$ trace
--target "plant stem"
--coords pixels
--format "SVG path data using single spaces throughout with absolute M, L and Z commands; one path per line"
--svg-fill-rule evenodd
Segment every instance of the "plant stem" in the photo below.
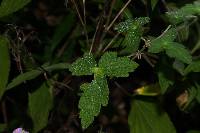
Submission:
M 121 33 L 117 33 L 108 44 L 103 50 L 104 53 L 111 45 L 116 39 L 119 35 Z
M 81 16 L 79 11 L 76 2 L 74 0 L 71 0 L 75 7 L 77 13 L 81 23 L 83 27 L 84 33 L 86 38 L 87 45 L 89 45 L 89 39 L 88 39 L 87 29 L 86 29 L 86 21 L 85 21 L 85 17 L 84 17 L 84 21 Z M 84 8 L 86 7 L 84 6 Z M 86 12 L 84 11 L 84 12 Z M 85 15 L 85 13 L 84 14 Z M 85 9 L 84 9 L 85 10 Z
M 98 30 L 100 26 L 100 22 L 102 21 L 99 20 L 97 25 L 96 28 L 92 41 L 92 42 L 89 53 L 91 53 L 94 45 L 95 40 L 97 33 Z
M 128 0 L 128 1 L 118 13 L 110 24 L 106 29 L 107 32 L 112 26 L 117 19 L 125 9 L 129 4 L 131 1 L 132 0 Z
M 194 54 L 199 48 L 200 50 L 200 38 L 198 41 L 191 51 L 191 54 Z

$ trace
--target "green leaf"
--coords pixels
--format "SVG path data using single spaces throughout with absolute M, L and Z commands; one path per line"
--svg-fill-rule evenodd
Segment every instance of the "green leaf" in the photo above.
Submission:
M 200 8 L 199 8 L 200 6 L 199 1 L 196 1 L 192 4 L 187 4 L 181 8 L 174 11 L 167 12 L 166 15 L 169 21 L 170 22 L 174 24 L 178 24 L 182 22 L 186 21 L 192 18 L 194 18 L 194 15 L 199 15 L 200 13 Z
M 148 50 L 148 52 L 153 53 L 159 53 L 163 51 L 164 51 L 167 46 L 167 43 L 160 39 L 155 39 L 151 41 L 150 46 Z
M 117 25 L 116 25 L 114 29 L 118 31 L 119 33 L 126 32 L 130 29 L 132 28 L 135 29 L 137 28 L 133 26 L 142 26 L 148 23 L 149 23 L 150 19 L 149 17 L 138 17 L 140 18 L 130 19 L 125 20 L 127 21 L 121 22 Z
M 8 47 L 9 43 L 8 39 L 2 36 L 0 36 L 0 98 L 1 98 L 6 89 L 6 87 L 8 80 L 10 68 L 10 64 L 9 49 Z
M 4 0 L 1 2 L 0 9 L 0 17 L 3 17 L 15 12 L 20 9 L 22 8 L 30 2 L 32 0 Z
M 131 110 L 128 117 L 128 121 L 130 128 L 130 133 L 176 133 L 176 131 L 166 112 L 161 111 L 159 107 L 154 103 L 153 102 L 149 102 L 138 100 L 133 100 L 131 104 Z
M 191 130 L 186 133 L 200 133 L 200 130 Z
M 151 41 L 150 45 L 151 45 L 149 49 L 148 48 L 148 52 L 153 53 L 159 53 L 165 50 L 168 46 L 169 45 L 168 42 L 171 42 L 175 40 L 177 33 L 175 28 L 170 28 L 170 29 L 166 31 L 163 33 L 162 34 L 162 35 Z
M 0 124 L 0 132 L 4 132 L 7 126 L 5 125 L 7 124 Z
M 152 11 L 154 9 L 159 0 L 151 0 L 151 5 Z
M 169 86 L 174 84 L 174 81 L 170 80 L 167 74 L 161 71 L 159 72 L 158 73 L 159 84 L 161 89 L 161 93 L 164 94 L 167 90 Z
M 40 88 L 39 88 L 34 92 L 29 95 L 29 113 L 32 119 L 34 126 L 34 128 L 33 133 L 36 133 L 46 126 L 48 121 L 49 112 L 52 107 L 53 102 L 53 98 L 51 93 L 52 89 L 52 86 L 51 86 L 45 82 L 45 83 L 42 84 Z
M 188 65 L 184 71 L 185 74 L 187 74 L 191 72 L 200 72 L 200 60 L 196 60 L 198 61 L 193 61 L 192 63 Z
M 113 77 L 127 77 L 129 76 L 129 72 L 133 72 L 138 66 L 138 64 L 131 60 L 127 57 L 117 57 L 117 53 L 115 52 L 108 52 L 104 54 L 101 58 L 99 62 L 99 67 L 102 68 L 105 74 L 105 75 Z
M 200 102 L 200 85 L 196 83 L 195 85 L 197 92 L 196 91 L 197 95 L 196 93 L 196 99 L 198 102 L 199 104 Z
M 11 83 L 8 84 L 6 88 L 6 90 L 10 89 L 17 86 L 18 85 L 26 81 L 31 80 L 35 78 L 41 74 L 44 73 L 41 69 L 40 71 L 41 68 L 38 68 L 38 70 L 34 70 L 21 74 L 12 80 Z M 67 69 L 69 68 L 69 64 L 67 63 L 57 63 L 59 64 L 54 64 L 50 66 L 43 67 L 44 70 L 50 72 L 54 70 Z
M 83 128 L 87 128 L 94 120 L 94 117 L 98 115 L 100 111 L 101 107 L 102 106 L 106 106 L 108 102 L 109 88 L 108 90 L 107 82 L 105 78 L 106 77 L 98 77 L 90 83 L 86 83 L 82 85 L 81 84 L 81 89 L 83 92 L 80 99 L 79 104 L 80 112 L 81 124 Z
M 138 26 L 133 25 L 127 32 L 124 40 L 122 43 L 122 45 L 124 48 L 122 51 L 122 53 L 132 53 L 137 51 L 139 47 L 140 42 L 142 34 L 142 29 L 137 27 Z
M 119 23 L 115 28 L 119 33 L 126 32 L 125 38 L 123 42 L 122 41 L 122 45 L 124 48 L 122 51 L 122 53 L 132 53 L 138 50 L 138 49 L 142 35 L 143 32 L 142 27 L 144 25 L 148 23 L 149 23 L 150 19 L 151 18 L 145 17 L 141 17 L 139 18 L 133 19 L 129 19 L 124 22 Z
M 43 72 L 39 70 L 31 70 L 33 71 L 26 72 L 22 74 L 21 74 L 12 80 L 11 83 L 8 84 L 6 90 L 7 88 L 7 90 L 17 86 L 18 85 L 24 82 L 35 78 L 41 74 Z
M 118 31 L 119 33 L 126 32 L 130 29 L 131 25 L 135 22 L 134 21 L 133 19 L 127 19 L 126 21 L 122 22 L 121 22 L 117 25 L 116 25 L 114 29 Z
M 151 41 L 150 48 L 149 47 L 148 52 L 153 53 L 159 53 L 163 51 L 166 51 L 166 54 L 170 57 L 172 57 L 176 59 L 185 63 L 190 64 L 192 61 L 192 57 L 189 52 L 183 45 L 176 42 L 173 42 L 176 37 L 177 33 L 175 28 L 172 28 L 170 29 L 157 38 Z
M 83 57 L 76 60 L 71 66 L 69 70 L 72 72 L 72 75 L 78 75 L 76 76 L 85 75 L 91 75 L 93 74 L 92 69 L 92 68 L 96 67 L 96 62 L 92 54 L 85 53 Z
M 174 42 L 169 43 L 168 41 L 168 45 L 166 49 L 166 53 L 169 57 L 173 57 L 178 60 L 183 62 L 189 64 L 192 62 L 192 57 L 187 49 L 181 44 Z

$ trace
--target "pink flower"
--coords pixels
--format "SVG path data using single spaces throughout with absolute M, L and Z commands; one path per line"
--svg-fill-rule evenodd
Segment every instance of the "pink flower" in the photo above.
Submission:
M 26 131 L 21 128 L 18 128 L 14 130 L 13 133 L 30 133 Z

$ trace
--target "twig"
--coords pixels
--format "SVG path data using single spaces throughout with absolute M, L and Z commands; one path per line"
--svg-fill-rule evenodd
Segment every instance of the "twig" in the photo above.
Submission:
M 191 54 L 194 54 L 200 47 L 200 38 L 198 41 L 191 51 Z
M 97 25 L 96 28 L 92 41 L 92 42 L 89 53 L 91 53 L 94 45 L 95 40 L 98 30 L 100 26 L 100 22 L 102 21 L 99 20 Z
M 161 38 L 171 27 L 171 25 L 170 25 L 164 30 L 166 31 L 162 32 L 162 34 L 155 39 L 157 39 Z
M 84 32 L 86 39 L 87 44 L 89 45 L 89 41 L 86 27 L 86 23 L 85 22 L 82 18 L 78 9 L 76 2 L 73 0 L 71 0 L 74 5 L 79 18 L 83 27 Z
M 107 27 L 109 23 L 111 18 L 112 10 L 116 0 L 112 0 L 111 6 L 109 10 L 108 16 L 106 22 L 105 27 Z
M 96 53 L 100 52 L 97 50 L 100 50 L 101 45 L 100 45 L 102 41 L 102 37 L 103 39 L 105 32 L 104 34 L 105 28 L 108 24 L 104 24 L 108 22 L 104 22 L 106 21 L 104 20 L 109 21 L 105 19 L 110 19 L 107 17 L 110 17 L 109 14 L 110 11 L 111 13 L 110 9 L 111 10 L 109 7 L 111 1 L 105 0 L 104 8 L 103 13 L 100 17 L 98 24 L 96 28 L 95 34 L 93 39 L 92 46 L 92 47 L 91 51 L 95 51 Z M 107 15 L 108 13 L 108 16 Z
M 110 24 L 106 29 L 107 32 L 112 26 L 117 19 L 124 10 L 129 4 L 131 1 L 132 0 L 128 0 L 128 1 L 118 13 Z
M 194 54 L 196 51 L 197 50 L 200 48 L 200 39 L 198 41 L 191 51 L 191 54 Z M 200 38 L 200 28 L 198 27 L 200 27 L 199 23 L 196 23 L 197 33 L 199 37 Z
M 111 45 L 119 35 L 121 33 L 117 33 L 108 44 L 103 50 L 104 53 Z
M 148 57 L 148 55 L 147 57 L 144 53 L 142 56 L 146 61 L 146 62 L 150 64 L 151 67 L 155 67 L 155 66 Z
M 7 114 L 5 102 L 4 100 L 2 103 L 2 112 L 4 121 L 7 125 L 8 121 Z
M 115 81 L 114 83 L 124 94 L 128 96 L 132 96 L 132 95 L 128 93 L 130 92 L 127 92 L 125 88 L 123 88 L 120 84 Z

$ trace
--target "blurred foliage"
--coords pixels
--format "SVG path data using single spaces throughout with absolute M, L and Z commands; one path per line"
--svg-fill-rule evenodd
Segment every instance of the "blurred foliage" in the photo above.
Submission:
M 127 132 L 136 133 L 176 133 L 198 133 L 200 129 L 199 127 L 200 113 L 200 82 L 199 78 L 200 66 L 200 26 L 199 22 L 200 8 L 200 1 L 178 0 L 145 0 L 131 1 L 115 0 L 111 1 L 93 0 L 88 1 L 66 0 L 57 1 L 55 0 L 1 0 L 0 11 L 0 96 L 0 132 L 11 132 L 15 129 L 22 128 L 27 131 L 38 133 L 44 132 L 61 133 L 70 132 L 77 133 L 86 132 L 90 133 L 99 132 L 112 132 L 123 133 Z

